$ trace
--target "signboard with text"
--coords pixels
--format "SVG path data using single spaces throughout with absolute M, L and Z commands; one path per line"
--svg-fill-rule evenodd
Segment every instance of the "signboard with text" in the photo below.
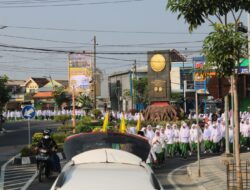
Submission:
M 82 53 L 72 53 L 70 54 L 69 55 L 69 85 L 72 89 L 74 87 L 77 91 L 85 93 L 89 93 L 91 88 L 90 81 L 91 81 L 92 73 L 92 58 L 90 54 Z

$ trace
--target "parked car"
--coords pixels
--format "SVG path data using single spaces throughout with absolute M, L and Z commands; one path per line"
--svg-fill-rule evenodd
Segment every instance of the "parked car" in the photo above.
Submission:
M 72 189 L 77 190 L 83 189 L 100 190 L 100 189 L 109 190 L 163 190 L 162 186 L 159 182 L 151 168 L 145 163 L 150 150 L 150 146 L 147 140 L 141 137 L 133 135 L 114 133 L 88 133 L 86 134 L 80 134 L 69 137 L 66 141 L 64 147 L 66 158 L 68 159 L 68 163 L 64 167 L 61 173 L 56 180 L 51 189 L 52 190 L 60 189 L 61 190 L 70 190 Z

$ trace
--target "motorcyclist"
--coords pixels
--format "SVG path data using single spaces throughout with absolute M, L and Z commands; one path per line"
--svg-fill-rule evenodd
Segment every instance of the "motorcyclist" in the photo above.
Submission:
M 45 149 L 49 151 L 49 166 L 53 172 L 61 172 L 60 160 L 56 153 L 57 148 L 58 148 L 56 143 L 51 137 L 51 130 L 49 129 L 45 129 L 43 132 L 43 136 L 41 140 L 38 142 L 37 147 L 39 149 Z

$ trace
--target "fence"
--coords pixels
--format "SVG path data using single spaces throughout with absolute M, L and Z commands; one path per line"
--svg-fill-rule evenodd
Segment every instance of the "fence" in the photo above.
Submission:
M 235 162 L 232 162 L 227 164 L 227 189 L 230 190 L 236 190 L 237 188 L 237 179 L 236 166 Z M 250 162 L 248 161 L 241 161 L 241 165 L 240 166 L 241 170 L 242 178 L 243 187 L 242 190 L 250 190 Z

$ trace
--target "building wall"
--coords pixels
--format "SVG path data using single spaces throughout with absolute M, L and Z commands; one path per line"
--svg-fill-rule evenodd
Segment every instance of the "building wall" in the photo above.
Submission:
M 35 82 L 31 81 L 26 85 L 26 93 L 33 93 L 37 92 L 39 87 L 38 86 Z
M 180 91 L 181 88 L 180 83 L 180 68 L 178 67 L 174 67 L 176 68 L 172 68 L 170 73 L 171 79 L 171 91 L 173 92 Z

